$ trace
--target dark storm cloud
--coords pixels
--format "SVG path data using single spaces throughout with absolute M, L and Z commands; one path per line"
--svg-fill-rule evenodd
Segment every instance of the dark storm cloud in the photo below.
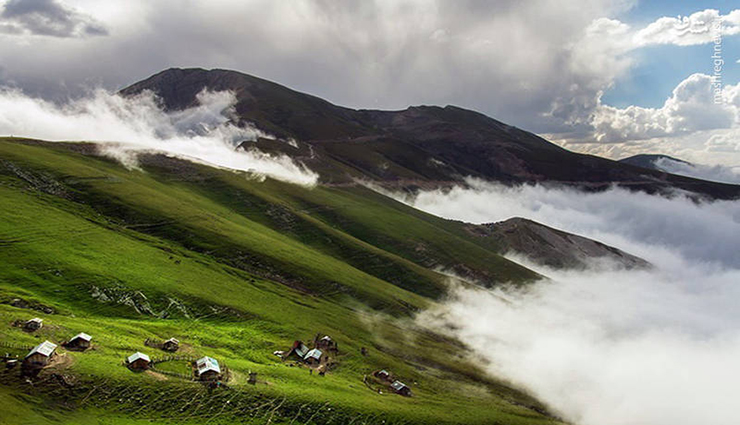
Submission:
M 76 37 L 108 35 L 107 29 L 98 23 L 90 16 L 77 11 L 56 0 L 9 0 L 5 4 L 0 15 L 0 32 L 8 34 L 20 34 L 29 33 L 35 35 L 40 35 L 56 37 Z

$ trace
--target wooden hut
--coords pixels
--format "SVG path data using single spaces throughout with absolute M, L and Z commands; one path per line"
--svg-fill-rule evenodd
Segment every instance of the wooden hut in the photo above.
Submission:
M 390 380 L 391 377 L 389 372 L 385 370 L 381 370 L 374 372 L 374 374 L 373 375 L 377 378 L 386 381 Z
M 164 341 L 162 345 L 162 349 L 169 352 L 176 352 L 179 348 L 179 340 L 175 338 L 171 338 L 165 341 Z
M 300 360 L 304 360 L 305 356 L 309 351 L 308 347 L 301 341 L 296 340 L 293 344 L 291 348 L 287 353 L 282 356 L 283 360 L 286 360 L 292 357 Z
M 307 353 L 304 358 L 305 363 L 311 366 L 317 366 L 321 364 L 325 358 L 325 354 L 318 348 L 314 348 Z
M 400 381 L 397 380 L 392 383 L 390 387 L 394 392 L 403 396 L 407 396 L 407 397 L 411 396 L 411 389 L 406 385 Z
M 221 370 L 218 361 L 210 357 L 206 356 L 197 360 L 196 365 L 197 369 L 196 373 L 198 378 L 202 381 L 211 381 L 218 380 L 221 374 Z
M 29 369 L 39 369 L 47 365 L 50 358 L 54 355 L 57 345 L 47 340 L 33 348 L 25 357 L 23 361 L 23 367 Z
M 39 329 L 43 326 L 43 319 L 37 317 L 32 319 L 25 322 L 23 326 L 23 329 L 30 332 L 35 331 Z
M 337 351 L 337 343 L 329 336 L 327 335 L 315 341 L 315 347 L 322 350 L 327 351 Z
M 147 370 L 151 365 L 151 360 L 149 356 L 145 354 L 140 352 L 136 352 L 127 358 L 127 366 L 132 370 Z
M 66 348 L 73 350 L 80 350 L 80 351 L 88 349 L 90 346 L 92 337 L 84 332 L 78 334 L 69 340 L 65 345 Z

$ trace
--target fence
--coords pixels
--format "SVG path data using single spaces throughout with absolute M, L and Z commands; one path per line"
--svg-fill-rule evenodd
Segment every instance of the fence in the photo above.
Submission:
M 5 341 L 0 341 L 0 347 L 5 348 L 11 349 L 28 351 L 32 350 L 35 346 L 28 346 L 20 344 L 17 344 Z

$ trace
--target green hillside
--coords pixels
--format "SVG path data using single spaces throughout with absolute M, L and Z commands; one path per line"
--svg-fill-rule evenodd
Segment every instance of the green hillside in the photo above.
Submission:
M 310 189 L 156 155 L 141 157 L 141 170 L 128 170 L 114 161 L 94 155 L 94 145 L 49 143 L 16 139 L 0 140 L 0 350 L 23 356 L 28 348 L 46 339 L 59 344 L 81 331 L 93 336 L 93 348 L 82 353 L 59 348 L 57 359 L 31 382 L 19 378 L 18 368 L 0 372 L 0 424 L 275 423 L 296 424 L 391 423 L 542 424 L 555 422 L 533 398 L 485 376 L 480 368 L 465 359 L 464 345 L 414 326 L 413 315 L 445 295 L 446 277 L 433 270 L 447 270 L 492 282 L 523 283 L 537 275 L 497 255 L 491 241 L 470 238 L 462 224 L 427 215 L 362 187 L 317 187 Z M 122 366 L 123 358 L 139 350 L 159 359 L 168 353 L 144 345 L 145 339 L 162 340 L 173 336 L 182 341 L 181 356 L 214 356 L 231 371 L 227 388 L 214 388 L 158 372 L 135 373 Z M 284 363 L 272 352 L 289 348 L 294 339 L 311 340 L 318 333 L 331 335 L 339 344 L 338 365 L 324 376 Z M 363 383 L 363 376 L 385 367 L 413 388 L 413 398 L 374 392 Z M 44 327 L 30 334 L 11 324 L 34 317 L 44 318 Z M 158 370 L 188 373 L 186 361 L 164 362 Z M 257 372 L 257 385 L 246 383 L 250 372 Z

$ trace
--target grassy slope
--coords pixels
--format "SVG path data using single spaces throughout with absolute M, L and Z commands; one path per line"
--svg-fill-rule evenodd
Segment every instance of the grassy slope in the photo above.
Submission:
M 50 384 L 30 387 L 7 373 L 3 374 L 0 396 L 3 406 L 12 403 L 14 411 L 1 414 L 0 423 L 137 423 L 141 421 L 198 423 L 203 414 L 227 422 L 249 419 L 236 408 L 268 400 L 277 412 L 256 421 L 279 423 L 297 416 L 296 423 L 350 420 L 425 423 L 545 423 L 549 420 L 522 405 L 537 406 L 536 401 L 499 383 L 481 378 L 481 371 L 457 355 L 457 344 L 413 327 L 405 317 L 433 302 L 430 298 L 442 294 L 442 277 L 424 267 L 426 261 L 439 265 L 465 263 L 516 281 L 532 274 L 465 240 L 458 225 L 428 216 L 361 189 L 301 188 L 268 180 L 261 183 L 238 174 L 152 157 L 144 172 L 126 170 L 112 162 L 75 153 L 62 146 L 0 140 L 0 323 L 0 341 L 30 346 L 46 338 L 58 343 L 82 330 L 94 336 L 95 349 L 84 353 L 63 352 L 69 366 L 59 371 L 77 379 L 75 389 L 67 391 Z M 180 337 L 188 354 L 217 356 L 235 373 L 234 390 L 209 393 L 198 385 L 129 372 L 119 364 L 125 355 L 137 350 L 159 354 L 143 345 L 144 338 L 159 338 Z M 309 339 L 318 331 L 333 335 L 343 353 L 339 368 L 323 378 L 281 364 L 271 351 L 285 348 L 295 338 Z M 391 395 L 378 396 L 362 385 L 362 375 L 380 367 L 390 368 L 413 386 L 416 397 L 407 399 Z M 128 305 L 97 301 L 91 296 L 97 287 L 130 295 L 141 290 L 155 314 L 140 314 Z M 7 324 L 33 316 L 44 317 L 46 326 L 36 334 L 27 334 Z M 7 305 L 15 297 L 54 307 L 58 314 L 48 315 Z M 270 384 L 246 386 L 244 376 L 252 370 Z M 359 356 L 359 347 L 370 347 L 370 356 Z M 189 313 L 170 307 L 173 299 Z M 185 406 L 184 398 L 198 401 Z

